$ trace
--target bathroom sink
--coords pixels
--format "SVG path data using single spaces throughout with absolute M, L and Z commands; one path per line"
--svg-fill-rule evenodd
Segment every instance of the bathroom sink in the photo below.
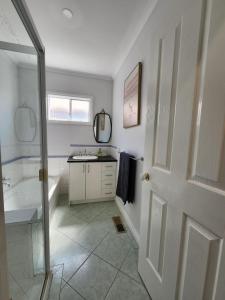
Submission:
M 77 160 L 95 160 L 99 157 L 98 156 L 92 155 L 75 155 L 77 156 L 73 156 L 72 159 Z

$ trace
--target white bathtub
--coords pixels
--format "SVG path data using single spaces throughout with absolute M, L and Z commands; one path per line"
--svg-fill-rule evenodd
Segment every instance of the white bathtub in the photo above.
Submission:
M 16 186 L 9 190 L 4 193 L 4 208 L 6 212 L 10 211 L 14 211 L 30 209 L 37 209 L 38 215 L 40 217 L 42 209 L 41 210 L 42 204 L 42 186 L 38 179 L 39 178 L 32 178 L 28 179 L 25 179 L 17 184 Z M 49 211 L 51 216 L 53 210 L 56 204 L 58 194 L 58 190 L 59 177 L 49 177 L 48 181 L 49 183 L 49 190 L 48 194 L 49 198 Z

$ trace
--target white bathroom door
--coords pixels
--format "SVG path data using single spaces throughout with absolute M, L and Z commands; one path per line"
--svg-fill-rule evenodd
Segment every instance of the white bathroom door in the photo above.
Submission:
M 168 0 L 159 2 L 152 16 L 150 61 L 148 66 L 149 78 L 149 104 L 146 129 L 145 160 L 145 179 L 143 183 L 140 248 L 139 257 L 139 271 L 153 300 L 225 300 L 225 133 L 225 0 L 219 0 Z

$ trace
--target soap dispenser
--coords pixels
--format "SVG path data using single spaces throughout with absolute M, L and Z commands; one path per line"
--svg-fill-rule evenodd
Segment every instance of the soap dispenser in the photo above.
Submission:
M 97 154 L 97 156 L 103 156 L 103 153 L 101 148 L 99 148 Z

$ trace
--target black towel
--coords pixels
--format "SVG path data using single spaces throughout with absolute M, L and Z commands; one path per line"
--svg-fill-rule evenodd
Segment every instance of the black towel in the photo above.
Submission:
M 119 196 L 123 201 L 125 205 L 127 203 L 125 202 L 132 203 L 134 202 L 135 187 L 136 167 L 136 161 L 132 158 L 134 157 L 128 154 L 129 153 L 122 152 L 120 155 L 120 162 L 118 179 L 117 186 L 116 195 Z

